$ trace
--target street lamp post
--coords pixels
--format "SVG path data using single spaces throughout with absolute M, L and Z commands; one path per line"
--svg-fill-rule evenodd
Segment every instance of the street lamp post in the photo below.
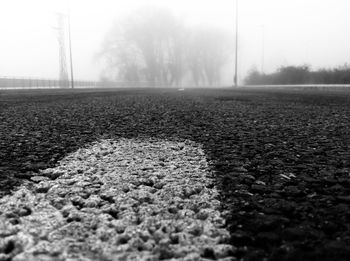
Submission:
M 236 18 L 235 25 L 235 29 L 236 33 L 235 38 L 235 69 L 234 82 L 234 86 L 237 87 L 238 87 L 238 0 L 236 0 L 236 10 L 235 14 Z
M 263 23 L 262 28 L 262 50 L 261 65 L 261 73 L 264 74 L 265 57 L 265 27 Z
M 73 90 L 74 86 L 74 82 L 73 65 L 72 51 L 71 34 L 71 21 L 70 16 L 71 18 L 70 11 L 70 7 L 68 7 L 68 27 L 69 43 L 70 60 L 71 79 L 71 87 Z

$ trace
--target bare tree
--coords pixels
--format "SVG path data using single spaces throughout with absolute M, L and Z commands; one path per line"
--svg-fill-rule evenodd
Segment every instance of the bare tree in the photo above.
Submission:
M 210 85 L 219 84 L 221 79 L 221 71 L 228 61 L 232 50 L 231 40 L 224 31 L 214 28 L 198 28 L 192 32 L 191 46 L 188 58 L 189 60 L 189 65 L 195 85 L 202 84 L 208 84 Z
M 107 66 L 112 69 L 117 69 L 119 72 L 118 77 L 127 80 L 146 80 L 152 82 L 157 82 L 165 85 L 169 85 L 173 83 L 178 83 L 181 72 L 179 68 L 180 62 L 180 53 L 177 42 L 180 34 L 181 22 L 174 17 L 170 12 L 164 9 L 142 8 L 114 27 L 105 42 L 102 54 L 107 62 Z
M 142 73 L 145 67 L 142 54 L 136 45 L 129 42 L 123 37 L 123 28 L 118 25 L 113 28 L 112 33 L 113 34 L 109 34 L 103 45 L 102 50 L 99 54 L 99 56 L 104 58 L 106 66 L 103 72 L 103 78 L 111 78 L 114 80 L 137 81 L 142 80 Z
M 220 80 L 220 73 L 223 66 L 229 56 L 228 40 L 224 33 L 216 29 L 198 29 L 191 30 L 179 19 L 166 9 L 158 8 L 143 8 L 138 10 L 119 23 L 115 25 L 104 43 L 101 54 L 106 63 L 105 75 L 114 75 L 116 78 L 129 81 L 137 81 L 144 80 L 167 86 L 175 85 L 180 86 L 183 80 L 186 75 L 186 71 L 190 71 L 192 80 L 196 85 L 203 84 L 217 84 Z

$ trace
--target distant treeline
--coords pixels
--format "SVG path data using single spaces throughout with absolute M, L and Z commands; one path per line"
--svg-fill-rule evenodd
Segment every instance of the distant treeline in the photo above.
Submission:
M 346 64 L 346 65 L 331 69 L 321 69 L 312 71 L 309 66 L 288 66 L 279 68 L 276 72 L 269 74 L 261 73 L 255 69 L 251 70 L 247 77 L 245 79 L 245 83 L 249 85 L 255 85 L 294 84 L 350 84 L 350 66 Z
M 220 29 L 197 26 L 191 26 L 185 23 L 183 19 L 176 16 L 166 9 L 145 7 L 137 10 L 116 23 L 107 36 L 99 55 L 104 65 L 104 69 L 100 78 L 115 81 L 138 81 L 157 82 L 164 86 L 178 86 L 182 84 L 193 85 L 219 85 L 221 82 L 222 70 L 229 60 L 232 52 L 232 42 L 229 33 Z

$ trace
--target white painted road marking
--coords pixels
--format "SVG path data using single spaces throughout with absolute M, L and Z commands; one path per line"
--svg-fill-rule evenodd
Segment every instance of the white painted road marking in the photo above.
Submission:
M 218 192 L 212 185 L 211 173 L 204 153 L 200 145 L 190 141 L 180 142 L 150 139 L 139 140 L 131 139 L 103 140 L 81 149 L 63 159 L 56 168 L 49 169 L 42 171 L 42 175 L 34 178 L 38 183 L 33 186 L 29 184 L 22 185 L 14 194 L 0 199 L 0 259 L 12 256 L 14 261 L 27 260 L 89 260 L 154 260 L 174 258 L 180 260 L 205 260 L 216 259 L 229 260 L 234 250 L 232 246 L 228 245 L 229 233 L 224 227 L 225 220 L 221 216 L 219 210 Z

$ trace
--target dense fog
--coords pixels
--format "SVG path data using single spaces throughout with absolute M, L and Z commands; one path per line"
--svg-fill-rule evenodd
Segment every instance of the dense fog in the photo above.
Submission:
M 196 85 L 194 86 L 217 85 L 222 84 L 222 76 L 224 67 L 230 62 L 232 62 L 233 44 L 230 33 L 220 28 L 212 27 L 190 26 L 167 9 L 159 8 L 144 7 L 137 10 L 122 20 L 115 23 L 113 29 L 108 33 L 99 57 L 105 61 L 105 67 L 101 76 L 102 80 L 131 81 L 146 81 L 166 86 Z
M 60 48 L 57 35 L 57 14 L 63 14 L 63 31 L 66 66 L 69 74 L 70 62 L 68 32 L 68 15 L 71 20 L 71 42 L 75 79 L 82 81 L 112 80 L 117 81 L 149 81 L 167 85 L 232 85 L 234 75 L 235 55 L 235 40 L 236 0 L 177 0 L 150 0 L 146 1 L 134 0 L 125 1 L 105 0 L 31 0 L 7 0 L 2 3 L 0 10 L 0 26 L 2 34 L 0 49 L 0 77 L 32 78 L 43 80 L 58 80 L 60 76 Z M 338 0 L 335 5 L 331 0 L 265 0 L 239 0 L 238 80 L 242 84 L 251 70 L 255 68 L 261 74 L 272 74 L 282 67 L 295 66 L 308 66 L 311 71 L 330 70 L 343 66 L 350 61 L 350 36 L 346 33 L 350 23 L 348 14 L 349 4 L 348 0 Z

